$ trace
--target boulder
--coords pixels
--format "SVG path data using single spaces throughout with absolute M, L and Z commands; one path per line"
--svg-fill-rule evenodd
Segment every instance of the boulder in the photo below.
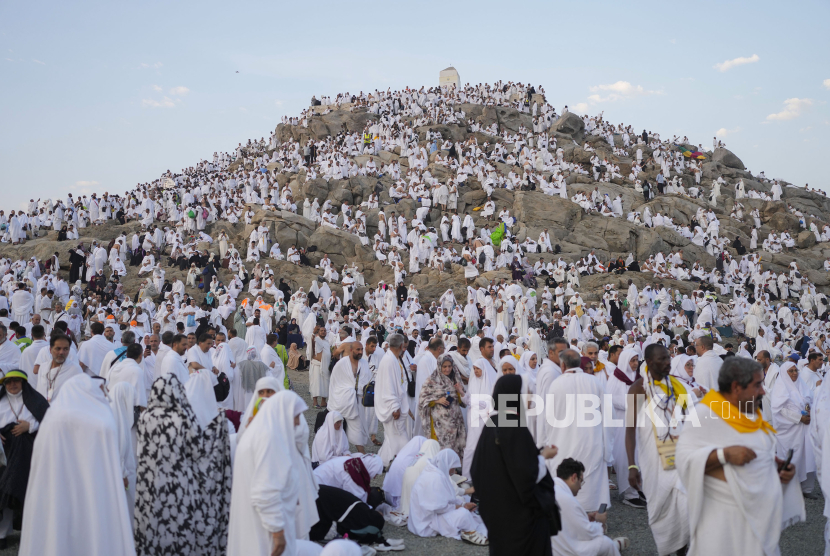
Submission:
M 579 140 L 584 136 L 585 128 L 583 120 L 579 116 L 572 112 L 568 112 L 561 116 L 553 126 L 554 130 L 560 133 L 572 136 L 575 139 Z
M 269 229 L 272 241 L 279 243 L 283 252 L 293 245 L 300 247 L 306 247 L 309 245 L 308 241 L 315 231 L 317 224 L 309 219 L 299 216 L 287 211 L 280 211 L 275 219 L 263 219 Z
M 521 126 L 529 129 L 532 128 L 532 117 L 527 113 L 519 112 L 517 109 L 503 106 L 499 106 L 494 108 L 496 112 L 499 124 L 500 130 L 505 129 L 515 132 L 517 132 Z
M 724 148 L 716 148 L 712 156 L 712 160 L 721 164 L 729 168 L 740 170 L 745 170 L 745 167 L 741 160 L 732 152 Z
M 808 230 L 806 230 L 799 233 L 796 240 L 796 244 L 799 249 L 807 249 L 811 247 L 816 244 L 816 238 L 814 233 Z
M 328 254 L 334 264 L 340 266 L 353 262 L 371 262 L 375 260 L 374 253 L 367 247 L 363 246 L 357 236 L 342 230 L 325 226 L 321 226 L 315 230 L 308 239 L 308 246 L 316 246 L 317 252 Z
M 321 205 L 328 198 L 329 192 L 329 184 L 323 178 L 318 178 L 314 180 L 309 180 L 304 183 L 302 187 L 302 197 L 313 201 L 316 197 Z
M 583 217 L 583 211 L 579 205 L 560 197 L 548 196 L 541 192 L 531 191 L 532 192 L 515 191 L 514 196 L 514 203 L 513 214 L 519 221 L 527 223 L 529 227 L 535 231 L 530 237 L 536 236 L 545 228 L 561 228 L 572 231 L 576 225 Z
M 800 229 L 799 220 L 797 216 L 788 212 L 775 212 L 769 219 L 767 223 L 774 231 L 779 232 L 787 231 L 795 233 Z

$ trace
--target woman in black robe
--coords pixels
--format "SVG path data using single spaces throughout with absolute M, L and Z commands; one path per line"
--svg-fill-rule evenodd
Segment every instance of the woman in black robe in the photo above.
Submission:
M 4 439 L 1 447 L 5 451 L 6 464 L 0 472 L 0 514 L 6 507 L 15 513 L 15 522 L 19 523 L 25 499 L 36 433 L 35 426 L 42 422 L 49 405 L 46 399 L 29 384 L 27 372 L 19 370 L 10 370 L 0 381 L 0 403 L 3 407 L 0 413 L 0 434 Z M 7 540 L 4 538 L 0 540 L 0 548 L 5 548 Z M 37 423 L 32 422 L 33 418 Z
M 385 524 L 382 514 L 373 509 L 351 493 L 335 487 L 320 484 L 316 501 L 319 520 L 310 530 L 310 539 L 314 541 L 323 541 L 334 523 L 338 535 L 348 535 L 348 538 L 357 542 L 383 542 L 383 535 L 382 530 Z
M 746 249 L 742 244 L 742 243 L 739 238 L 740 237 L 736 237 L 732 244 L 732 247 L 737 250 L 738 255 L 743 255 L 746 253 Z
M 624 329 L 624 322 L 622 310 L 620 306 L 620 301 L 617 299 L 612 299 L 609 303 L 611 319 L 612 324 L 620 330 Z
M 274 333 L 278 335 L 279 341 L 280 344 L 285 345 L 287 344 L 288 336 L 288 330 L 286 318 L 282 317 L 279 322 Z
M 84 284 L 86 282 L 83 270 L 86 259 L 82 243 L 78 247 L 78 248 L 70 250 L 69 254 L 70 266 L 69 283 L 73 284 L 80 278 Z
M 513 280 L 520 280 L 523 278 L 524 272 L 520 262 L 516 256 L 513 261 L 509 266 L 511 272 L 511 276 Z
M 498 408 L 507 408 L 501 416 L 490 414 L 495 426 L 484 427 L 477 445 L 470 472 L 479 502 L 479 511 L 488 531 L 490 556 L 547 556 L 552 554 L 550 537 L 556 534 L 561 528 L 553 490 L 553 480 L 548 472 L 538 481 L 540 452 L 527 428 L 524 414 L 520 415 L 518 397 L 522 389 L 522 378 L 518 375 L 504 375 L 496 383 L 492 394 Z M 515 401 L 506 403 L 499 402 L 501 394 L 513 395 Z M 545 448 L 542 456 L 553 457 L 555 449 Z

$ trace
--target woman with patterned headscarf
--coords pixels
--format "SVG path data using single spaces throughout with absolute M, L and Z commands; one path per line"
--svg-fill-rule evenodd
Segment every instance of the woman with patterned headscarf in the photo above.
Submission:
M 200 425 L 200 419 L 194 411 L 183 386 L 174 375 L 165 375 L 154 382 L 148 406 L 139 421 L 139 432 L 135 524 L 136 551 L 139 555 L 172 554 L 217 554 L 226 550 L 230 504 L 230 480 L 231 476 L 230 445 L 224 415 L 217 412 L 206 425 Z
M 448 448 L 454 450 L 459 456 L 463 456 L 466 439 L 466 429 L 461 409 L 464 405 L 462 398 L 465 393 L 459 373 L 455 368 L 453 358 L 447 354 L 440 358 L 437 367 L 424 383 L 421 388 L 418 407 L 425 436 L 437 440 L 443 449 Z

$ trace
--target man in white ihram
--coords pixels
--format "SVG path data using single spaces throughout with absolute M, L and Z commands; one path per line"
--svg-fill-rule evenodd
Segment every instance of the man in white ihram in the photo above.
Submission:
M 14 319 L 21 325 L 25 325 L 29 322 L 34 304 L 34 296 L 26 289 L 24 284 L 20 283 L 17 290 L 11 297 L 11 307 L 14 315 Z
M 381 361 L 376 376 L 375 409 L 378 420 L 384 425 L 384 441 L 379 453 L 383 460 L 384 466 L 388 468 L 389 464 L 410 439 L 410 425 L 409 420 L 413 418 L 410 410 L 407 392 L 407 378 L 399 358 L 404 350 L 405 336 L 398 334 L 392 334 L 387 340 L 389 344 L 389 349 Z
M 792 462 L 787 466 L 775 456 L 775 432 L 760 414 L 756 404 L 764 394 L 762 369 L 759 363 L 746 358 L 731 357 L 724 362 L 718 377 L 719 392 L 712 390 L 695 407 L 701 425 L 684 427 L 678 440 L 675 460 L 678 472 L 688 494 L 691 539 L 688 555 L 736 554 L 753 554 L 776 555 L 780 553 L 778 545 L 782 528 L 806 519 L 800 485 L 793 479 L 796 470 Z
M 580 367 L 581 355 L 570 348 L 559 355 L 564 374 L 553 380 L 545 398 L 549 404 L 553 397 L 553 408 L 546 407 L 545 419 L 555 419 L 552 426 L 545 427 L 545 437 L 542 444 L 557 446 L 559 454 L 546 462 L 553 475 L 559 464 L 566 458 L 573 458 L 585 465 L 584 486 L 576 497 L 586 512 L 596 511 L 603 504 L 610 506 L 610 495 L 607 472 L 608 463 L 605 428 L 602 417 L 604 388 L 599 377 L 583 372 Z M 580 408 L 589 406 L 588 399 L 596 400 L 592 413 L 583 414 Z M 574 418 L 573 422 L 566 426 L 569 414 Z M 576 404 L 569 411 L 568 404 Z
M 356 448 L 358 452 L 365 453 L 364 447 L 368 440 L 368 435 L 360 414 L 360 404 L 364 385 L 371 381 L 371 373 L 366 360 L 363 356 L 363 344 L 357 341 L 349 343 L 349 354 L 342 356 L 332 370 L 329 388 L 328 410 L 341 414 L 347 423 L 346 432 L 349 440 Z

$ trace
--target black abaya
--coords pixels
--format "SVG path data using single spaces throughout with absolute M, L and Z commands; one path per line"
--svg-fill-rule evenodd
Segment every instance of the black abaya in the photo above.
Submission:
M 83 278 L 82 273 L 86 260 L 84 254 L 79 250 L 71 250 L 69 259 L 70 261 L 70 271 L 69 280 L 70 284 L 74 284 L 79 278 Z
M 611 300 L 609 304 L 612 324 L 620 330 L 624 329 L 624 323 L 623 314 L 618 301 Z
M 480 514 L 488 530 L 490 556 L 548 556 L 552 554 L 550 536 L 559 531 L 551 531 L 551 522 L 540 501 L 544 500 L 548 505 L 553 504 L 553 482 L 548 472 L 539 484 L 537 478 L 539 469 L 538 450 L 527 426 L 485 426 L 482 432 L 473 459 L 470 472 L 479 502 Z M 498 400 L 498 393 L 519 393 L 521 386 L 521 376 L 507 375 L 499 379 L 494 390 L 494 399 Z M 515 392 L 500 387 L 517 385 Z

